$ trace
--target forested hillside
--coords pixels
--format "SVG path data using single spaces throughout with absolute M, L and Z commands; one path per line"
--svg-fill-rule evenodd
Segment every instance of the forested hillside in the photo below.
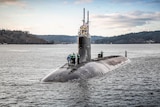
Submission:
M 28 33 L 28 32 L 19 31 L 15 30 L 14 31 L 8 30 L 0 30 L 0 44 L 44 44 L 48 43 L 47 41 L 36 37 L 36 36 L 33 35 Z
M 28 32 L 24 31 L 20 31 L 14 30 L 15 31 L 7 30 L 0 30 L 0 44 L 64 44 L 64 43 L 68 44 L 77 43 L 77 36 L 61 35 L 35 35 L 31 34 Z M 123 35 L 110 37 L 95 36 L 91 36 L 91 43 L 100 44 L 134 44 L 155 43 L 160 43 L 160 31 L 151 31 L 147 32 L 145 31 L 143 32 L 135 33 L 131 33 Z
M 160 43 L 160 31 L 149 31 L 151 32 L 147 32 L 131 33 L 127 34 L 118 36 L 111 37 L 107 37 L 102 39 L 96 40 L 95 43 L 100 44 L 135 44 L 139 43 L 137 44 L 152 43 Z
M 38 35 L 36 36 L 47 41 L 51 43 L 53 42 L 53 43 L 58 44 L 61 43 L 59 44 L 64 43 L 68 44 L 77 43 L 77 36 L 62 35 Z M 99 36 L 91 36 L 91 43 L 95 43 L 96 40 L 102 39 L 105 37 Z

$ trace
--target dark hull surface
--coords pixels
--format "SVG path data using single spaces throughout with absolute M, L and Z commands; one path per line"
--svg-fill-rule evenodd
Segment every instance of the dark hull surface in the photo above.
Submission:
M 76 65 L 68 66 L 67 62 L 65 65 L 54 71 L 49 74 L 40 81 L 44 82 L 66 82 L 70 80 L 79 79 L 86 79 L 90 78 L 107 73 L 107 72 L 112 70 L 127 62 L 129 60 L 125 57 L 121 56 L 110 56 L 106 57 L 92 60 L 90 62 L 86 62 Z

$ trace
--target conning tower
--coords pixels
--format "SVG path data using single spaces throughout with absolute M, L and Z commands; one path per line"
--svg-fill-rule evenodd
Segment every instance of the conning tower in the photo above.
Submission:
M 85 7 L 83 10 L 83 25 L 80 26 L 80 29 L 78 33 L 78 50 L 79 48 L 78 52 L 80 56 L 80 63 L 83 62 L 87 62 L 91 60 L 91 45 L 90 41 L 89 26 L 89 11 L 87 11 L 87 22 L 85 22 Z

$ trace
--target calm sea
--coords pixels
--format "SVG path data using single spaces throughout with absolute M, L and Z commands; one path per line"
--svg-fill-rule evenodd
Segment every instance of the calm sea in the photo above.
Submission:
M 100 76 L 86 80 L 73 81 L 62 83 L 58 82 L 48 83 L 41 83 L 40 80 L 46 75 L 62 65 L 67 62 L 66 58 L 69 53 L 77 52 L 77 45 L 75 44 L 70 45 L 64 44 L 66 45 L 0 45 L 0 107 L 98 107 L 114 106 L 127 107 L 153 107 L 160 107 L 160 44 L 139 44 L 125 45 L 127 44 L 119 45 L 92 45 L 92 58 L 95 58 L 100 51 L 104 51 L 104 56 L 113 55 L 124 55 L 125 49 L 128 53 L 128 57 L 131 62 L 114 70 L 109 72 L 102 76 Z

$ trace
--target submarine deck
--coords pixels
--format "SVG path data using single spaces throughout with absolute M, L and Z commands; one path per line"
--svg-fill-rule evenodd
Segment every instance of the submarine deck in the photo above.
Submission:
M 71 72 L 75 71 L 76 69 L 77 71 L 77 67 L 78 68 L 86 64 L 86 63 L 93 62 L 99 62 L 103 60 L 106 60 L 108 64 L 113 66 L 121 62 L 122 61 L 117 60 L 118 57 L 121 58 L 122 58 L 122 56 L 118 56 L 118 54 L 117 56 L 115 55 L 113 56 L 107 56 L 105 57 L 92 59 L 91 61 L 87 62 L 83 62 L 79 64 L 70 64 L 66 63 L 61 67 L 59 68 L 64 68 L 71 69 Z M 123 58 L 124 58 L 124 57 L 123 56 Z

